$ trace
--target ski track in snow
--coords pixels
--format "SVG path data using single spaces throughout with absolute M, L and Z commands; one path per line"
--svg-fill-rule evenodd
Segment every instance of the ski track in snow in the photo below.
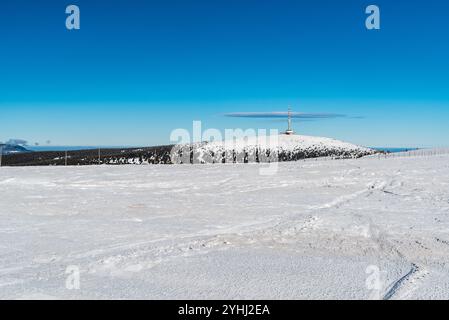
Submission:
M 448 274 L 449 208 L 447 188 L 443 183 L 449 178 L 448 156 L 409 159 L 367 159 L 280 163 L 278 174 L 268 177 L 258 175 L 259 165 L 232 165 L 127 167 L 0 168 L 0 267 L 0 298 L 47 297 L 78 298 L 312 298 L 366 299 L 371 292 L 365 287 L 365 268 L 375 263 L 385 274 L 387 285 L 382 295 L 382 299 L 411 299 L 431 297 L 449 298 L 449 291 L 435 291 L 435 282 L 449 288 L 449 277 L 439 278 L 443 274 Z M 84 290 L 72 291 L 65 289 L 65 268 L 70 265 L 79 266 Z
M 429 273 L 427 270 L 414 264 L 412 264 L 410 271 L 405 275 L 394 282 L 385 294 L 383 298 L 384 300 L 397 299 L 401 300 L 404 299 L 411 298 L 414 291 L 418 290 L 419 288 L 420 281 L 424 279 Z

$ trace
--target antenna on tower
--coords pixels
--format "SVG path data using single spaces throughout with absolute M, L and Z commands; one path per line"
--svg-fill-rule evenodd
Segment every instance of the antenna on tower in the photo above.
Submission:
M 288 110 L 288 128 L 285 132 L 286 135 L 293 135 L 294 133 L 294 132 L 292 128 L 292 121 L 291 112 L 291 108 L 289 105 Z

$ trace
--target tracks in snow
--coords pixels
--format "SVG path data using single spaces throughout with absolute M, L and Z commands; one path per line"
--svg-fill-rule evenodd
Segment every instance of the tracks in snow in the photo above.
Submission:
M 164 243 L 164 241 L 154 243 L 128 244 L 129 250 L 122 251 L 128 246 L 123 246 L 117 247 L 112 250 L 106 250 L 103 256 L 99 256 L 96 261 L 88 265 L 88 272 L 106 275 L 126 276 L 131 272 L 137 272 L 152 268 L 161 263 L 173 260 L 182 257 L 191 257 L 206 254 L 213 250 L 226 250 L 233 247 L 265 243 L 270 242 L 284 242 L 289 238 L 299 233 L 314 229 L 319 222 L 317 217 L 309 215 L 301 218 L 291 219 L 267 226 L 267 223 L 263 223 L 253 226 L 254 229 L 246 230 L 242 231 L 237 228 L 236 230 L 229 230 L 225 233 L 206 236 L 198 235 L 184 238 L 182 242 L 174 244 Z M 119 251 L 115 255 L 112 251 Z M 98 257 L 99 252 L 95 253 Z
M 384 190 L 388 184 L 386 181 L 381 181 L 379 182 L 370 182 L 365 189 L 360 190 L 353 193 L 339 196 L 333 200 L 323 205 L 310 207 L 313 209 L 329 209 L 334 207 L 338 207 L 343 204 L 345 204 L 365 194 L 371 195 L 375 190 L 379 190 L 384 191 Z M 392 183 L 390 181 L 390 186 Z
M 420 288 L 422 281 L 431 274 L 424 265 L 413 262 L 416 258 L 407 254 L 408 249 L 404 252 L 394 240 L 389 239 L 388 234 L 380 230 L 368 217 L 368 228 L 366 233 L 374 242 L 380 255 L 379 260 L 389 257 L 396 259 L 405 260 L 411 264 L 411 268 L 407 273 L 396 280 L 388 287 L 382 297 L 383 300 L 399 299 L 398 300 L 411 298 L 414 292 Z M 366 189 L 360 190 L 350 194 L 340 196 L 322 206 L 314 207 L 311 209 L 322 210 L 327 210 L 340 207 L 347 204 L 363 195 L 370 196 L 376 191 L 378 191 L 385 195 L 393 196 L 408 197 L 408 194 L 404 195 L 391 191 L 399 187 L 403 186 L 403 182 L 399 182 L 392 178 L 392 179 L 373 182 L 369 183 Z M 367 217 L 357 214 L 356 218 L 365 220 Z M 448 244 L 449 242 L 439 239 L 436 241 L 443 244 Z M 426 249 L 418 240 L 410 243 L 415 243 Z M 413 248 L 407 248 L 413 251 Z
M 271 242 L 284 243 L 291 240 L 295 241 L 296 235 L 314 230 L 319 226 L 321 218 L 314 214 L 307 215 L 291 215 L 280 220 L 253 226 L 247 230 L 239 228 L 232 228 L 223 233 L 206 235 L 199 234 L 185 237 L 179 243 L 171 244 L 164 241 L 156 241 L 122 245 L 97 252 L 97 261 L 89 264 L 88 269 L 90 273 L 112 273 L 117 275 L 149 269 L 164 262 L 179 258 L 206 254 L 212 250 L 225 250 L 236 245 L 250 245 Z M 326 204 L 314 209 L 328 209 L 348 202 L 364 194 L 369 194 L 376 190 L 383 190 L 387 185 L 386 181 L 370 182 L 364 189 L 348 195 L 343 195 Z
M 405 299 L 410 298 L 413 292 L 419 288 L 419 282 L 426 277 L 429 273 L 426 269 L 417 265 L 413 263 L 411 268 L 409 272 L 394 282 L 387 291 L 383 297 L 383 300 L 399 299 Z

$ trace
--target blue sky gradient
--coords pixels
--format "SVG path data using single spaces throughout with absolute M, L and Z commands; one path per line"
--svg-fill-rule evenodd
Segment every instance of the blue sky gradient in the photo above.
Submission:
M 55 1 L 7 0 L 0 2 L 0 141 L 16 138 L 44 144 L 48 139 L 55 145 L 152 145 L 169 143 L 170 132 L 177 128 L 191 129 L 193 120 L 202 120 L 204 128 L 274 128 L 285 129 L 286 124 L 280 120 L 224 117 L 225 113 L 286 111 L 288 104 L 297 112 L 346 114 L 343 118 L 295 122 L 295 130 L 302 134 L 332 137 L 368 146 L 401 147 L 432 147 L 449 145 L 449 27 L 446 22 L 449 14 L 449 2 L 438 0 L 397 0 L 393 1 L 329 0 L 212 0 L 109 1 L 91 0 Z M 68 31 L 65 27 L 65 7 L 70 4 L 79 5 L 81 12 L 81 31 Z M 381 8 L 381 31 L 368 31 L 365 27 L 365 8 L 372 3 Z

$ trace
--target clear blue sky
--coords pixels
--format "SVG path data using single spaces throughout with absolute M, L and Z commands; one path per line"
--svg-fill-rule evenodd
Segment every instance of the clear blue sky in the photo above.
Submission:
M 449 2 L 440 0 L 369 0 L 290 0 L 161 0 L 157 1 L 129 0 L 104 0 L 39 1 L 7 0 L 0 3 L 0 141 L 16 138 L 43 143 L 50 139 L 54 145 L 151 145 L 168 143 L 171 130 L 178 128 L 190 129 L 194 120 L 201 120 L 206 128 L 286 128 L 280 120 L 227 118 L 222 115 L 228 112 L 253 112 L 284 111 L 290 103 L 296 111 L 347 114 L 345 118 L 295 123 L 295 130 L 303 134 L 333 137 L 369 146 L 449 146 Z M 381 8 L 381 31 L 368 31 L 365 27 L 365 7 L 375 3 Z M 70 4 L 79 5 L 81 12 L 81 31 L 68 31 L 65 27 L 65 7 Z

